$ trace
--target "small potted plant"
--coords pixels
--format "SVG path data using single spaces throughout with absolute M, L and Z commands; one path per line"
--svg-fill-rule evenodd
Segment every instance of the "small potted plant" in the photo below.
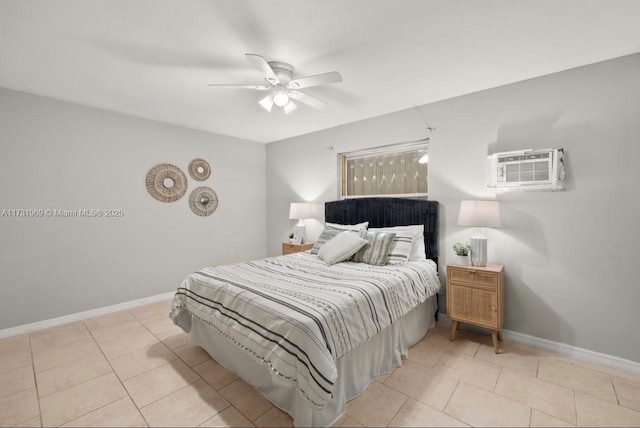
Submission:
M 470 249 L 470 244 L 466 243 L 456 242 L 453 246 L 454 251 L 456 254 L 456 261 L 458 265 L 462 265 L 466 266 L 470 264 L 470 259 L 469 255 Z

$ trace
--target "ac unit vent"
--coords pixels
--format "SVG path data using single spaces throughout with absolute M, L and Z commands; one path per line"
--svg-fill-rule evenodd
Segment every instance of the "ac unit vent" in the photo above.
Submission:
M 542 150 L 527 150 L 512 152 L 495 153 L 487 157 L 487 187 L 491 188 L 506 189 L 535 190 L 564 190 L 564 176 L 563 149 L 546 149 Z

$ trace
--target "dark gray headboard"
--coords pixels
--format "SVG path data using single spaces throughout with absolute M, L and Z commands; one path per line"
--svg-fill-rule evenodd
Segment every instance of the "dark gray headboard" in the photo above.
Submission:
M 437 265 L 438 259 L 438 202 L 424 199 L 402 198 L 355 198 L 335 201 L 325 203 L 325 221 L 333 223 L 352 224 L 369 221 L 369 227 L 385 227 L 424 224 L 425 246 L 427 258 L 434 260 Z

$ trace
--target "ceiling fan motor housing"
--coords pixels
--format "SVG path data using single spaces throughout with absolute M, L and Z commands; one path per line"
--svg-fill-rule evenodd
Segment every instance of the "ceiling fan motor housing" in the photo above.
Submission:
M 279 81 L 285 85 L 287 85 L 292 79 L 295 68 L 290 64 L 284 62 L 276 61 L 267 62 L 274 72 Z

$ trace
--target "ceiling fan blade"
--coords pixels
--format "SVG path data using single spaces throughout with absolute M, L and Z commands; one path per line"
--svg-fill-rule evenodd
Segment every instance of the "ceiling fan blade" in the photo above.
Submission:
M 274 80 L 276 83 L 280 81 L 271 67 L 268 63 L 262 56 L 255 54 L 246 53 L 245 55 L 263 74 L 268 80 Z
M 208 84 L 208 86 L 217 87 L 237 88 L 241 88 L 259 90 L 267 90 L 271 88 L 267 86 L 257 85 L 253 85 L 233 84 Z
M 318 98 L 309 95 L 302 92 L 294 91 L 289 91 L 288 93 L 291 98 L 313 107 L 318 108 L 323 108 L 326 104 L 326 102 Z
M 342 82 L 342 78 L 339 72 L 334 71 L 332 72 L 324 73 L 316 75 L 309 76 L 296 79 L 289 82 L 288 87 L 292 89 L 299 89 L 311 87 L 320 85 L 336 83 Z

